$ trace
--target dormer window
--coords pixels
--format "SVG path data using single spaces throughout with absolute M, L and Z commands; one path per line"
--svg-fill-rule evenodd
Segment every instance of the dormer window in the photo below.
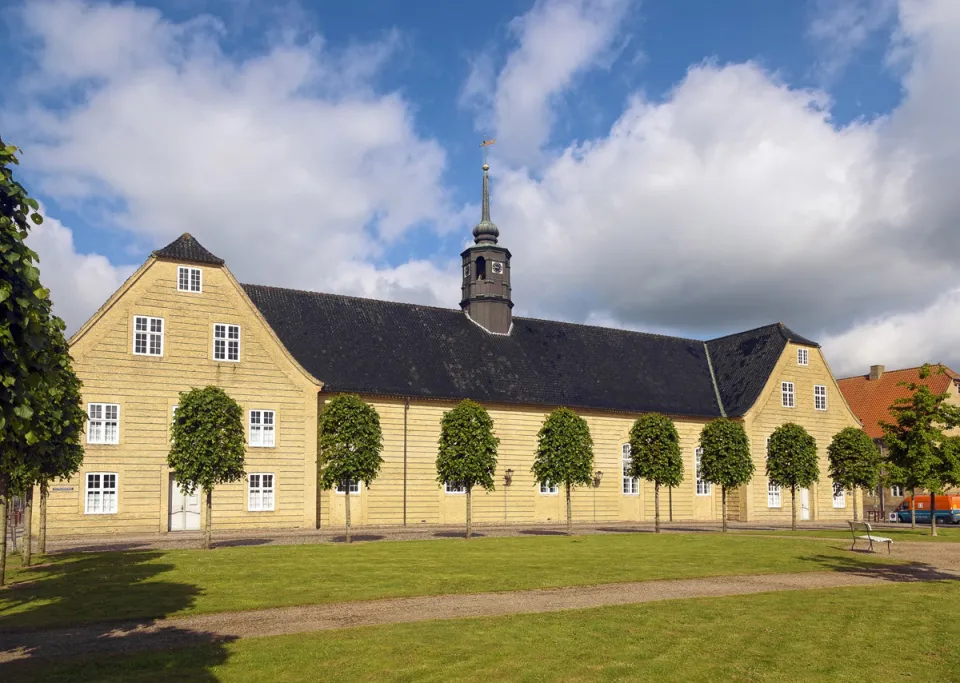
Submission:
M 200 268 L 182 266 L 178 266 L 178 272 L 177 287 L 178 291 L 197 293 L 202 292 L 202 272 Z
M 809 365 L 808 349 L 804 348 L 798 348 L 797 351 L 797 361 L 798 365 L 805 366 Z

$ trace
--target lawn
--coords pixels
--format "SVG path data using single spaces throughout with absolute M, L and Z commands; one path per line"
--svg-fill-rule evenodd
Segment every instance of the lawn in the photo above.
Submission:
M 503 591 L 658 579 L 831 570 L 859 563 L 886 562 L 883 556 L 852 555 L 844 542 L 764 538 L 744 535 L 643 533 L 582 536 L 552 536 L 367 543 L 348 546 L 332 544 L 220 548 L 215 550 L 131 551 L 49 556 L 47 564 L 24 570 L 13 564 L 10 587 L 0 591 L 0 631 L 67 624 L 420 595 Z
M 46 683 L 77 681 L 208 681 L 292 683 L 302 681 L 549 681 L 635 680 L 640 681 L 831 681 L 955 680 L 960 667 L 960 650 L 940 617 L 945 605 L 960 605 L 960 586 L 954 581 L 872 588 L 853 588 L 775 593 L 743 597 L 705 598 L 544 614 L 417 623 L 255 639 L 207 645 L 179 651 L 104 658 L 45 668 L 33 663 L 9 668 L 9 680 L 42 680 Z
M 895 542 L 925 541 L 930 542 L 960 542 L 960 527 L 952 525 L 948 527 L 938 527 L 938 537 L 931 537 L 929 526 L 920 526 L 916 529 L 910 529 L 908 524 L 903 527 L 892 528 L 886 527 L 874 528 L 873 535 L 890 538 Z M 852 536 L 850 530 L 806 529 L 795 531 L 787 530 L 755 531 L 749 531 L 735 532 L 741 534 L 766 535 L 847 539 L 852 542 Z M 862 530 L 857 532 L 858 536 L 866 534 Z

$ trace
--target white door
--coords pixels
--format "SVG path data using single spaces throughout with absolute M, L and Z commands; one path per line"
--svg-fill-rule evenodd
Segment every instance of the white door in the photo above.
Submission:
M 169 521 L 169 531 L 200 530 L 200 494 L 198 490 L 191 494 L 184 494 L 179 484 L 171 474 L 169 497 L 170 502 Z
M 802 488 L 800 492 L 801 493 L 800 518 L 802 520 L 810 520 L 810 493 L 808 488 Z

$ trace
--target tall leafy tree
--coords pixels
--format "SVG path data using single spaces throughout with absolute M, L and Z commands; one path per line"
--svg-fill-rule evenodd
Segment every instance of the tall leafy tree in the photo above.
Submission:
M 438 484 L 464 489 L 466 506 L 466 537 L 470 538 L 472 534 L 472 491 L 475 486 L 480 486 L 489 491 L 494 489 L 494 475 L 496 470 L 499 439 L 493 435 L 493 422 L 487 411 L 479 404 L 468 399 L 462 401 L 450 411 L 445 412 L 442 419 L 436 464 Z
M 573 486 L 591 484 L 593 480 L 593 444 L 588 425 L 585 420 L 569 408 L 562 407 L 554 410 L 546 419 L 538 435 L 538 445 L 532 469 L 536 481 L 541 485 L 564 486 L 566 501 L 567 533 L 572 534 L 572 510 L 571 491 Z
M 867 490 L 876 487 L 879 480 L 881 460 L 880 452 L 873 440 L 860 428 L 848 427 L 835 434 L 828 448 L 829 474 L 834 482 L 853 492 L 853 519 L 857 522 L 858 514 L 857 489 Z
M 957 438 L 947 436 L 946 431 L 960 425 L 960 408 L 948 403 L 949 392 L 934 393 L 925 380 L 934 373 L 943 374 L 945 369 L 938 365 L 935 372 L 930 364 L 926 364 L 919 370 L 919 382 L 899 382 L 911 392 L 910 396 L 896 399 L 890 411 L 894 417 L 894 422 L 881 422 L 891 463 L 902 473 L 913 493 L 911 501 L 915 501 L 916 488 L 927 489 L 931 494 L 931 535 L 937 536 L 935 496 L 948 487 L 960 483 L 960 457 Z M 915 514 L 912 510 L 912 517 L 915 525 Z
M 43 223 L 38 204 L 13 177 L 12 166 L 18 164 L 17 148 L 0 141 L 0 528 L 5 529 L 11 482 L 16 476 L 17 486 L 24 486 L 39 469 L 37 445 L 51 436 L 50 429 L 54 423 L 46 411 L 56 397 L 62 373 L 70 369 L 70 360 L 63 335 L 64 323 L 52 314 L 49 292 L 40 284 L 37 255 L 24 244 L 30 227 Z M 0 586 L 5 581 L 6 533 L 0 540 Z
M 660 513 L 659 498 L 661 486 L 674 487 L 679 485 L 683 478 L 683 462 L 679 442 L 679 436 L 672 420 L 667 416 L 657 413 L 648 413 L 638 418 L 633 425 L 630 432 L 631 461 L 627 473 L 629 477 L 642 479 L 653 482 L 655 498 L 655 532 L 660 533 Z
M 326 405 L 320 415 L 318 422 L 318 488 L 325 491 L 338 486 L 345 492 L 345 541 L 351 543 L 351 485 L 361 482 L 368 488 L 378 476 L 382 463 L 382 431 L 377 410 L 355 394 L 340 394 L 333 397 Z
M 706 424 L 701 432 L 700 438 L 701 456 L 700 477 L 721 487 L 722 499 L 722 531 L 727 532 L 727 495 L 729 489 L 738 487 L 749 482 L 754 472 L 754 466 L 751 456 L 748 438 L 742 424 L 726 418 L 718 418 Z
M 771 436 L 768 445 L 766 470 L 768 479 L 774 484 L 791 490 L 792 530 L 796 530 L 797 513 L 796 496 L 797 489 L 810 487 L 819 478 L 819 472 L 816 440 L 801 426 L 794 423 L 787 423 L 777 428 Z
M 222 389 L 214 385 L 203 388 L 195 388 L 179 394 L 179 404 L 171 426 L 171 446 L 168 456 L 168 464 L 185 493 L 191 494 L 198 489 L 204 491 L 206 515 L 204 533 L 204 548 L 211 548 L 212 522 L 212 497 L 214 488 L 218 485 L 239 481 L 244 477 L 245 435 L 243 412 L 239 404 Z

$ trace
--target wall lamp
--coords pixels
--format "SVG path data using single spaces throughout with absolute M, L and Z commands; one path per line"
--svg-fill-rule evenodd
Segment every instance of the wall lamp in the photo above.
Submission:
M 504 483 L 506 487 L 511 485 L 514 472 L 512 469 L 507 469 L 504 474 Z
M 599 487 L 603 477 L 603 472 L 599 470 L 594 472 L 594 479 L 593 484 L 595 488 Z

